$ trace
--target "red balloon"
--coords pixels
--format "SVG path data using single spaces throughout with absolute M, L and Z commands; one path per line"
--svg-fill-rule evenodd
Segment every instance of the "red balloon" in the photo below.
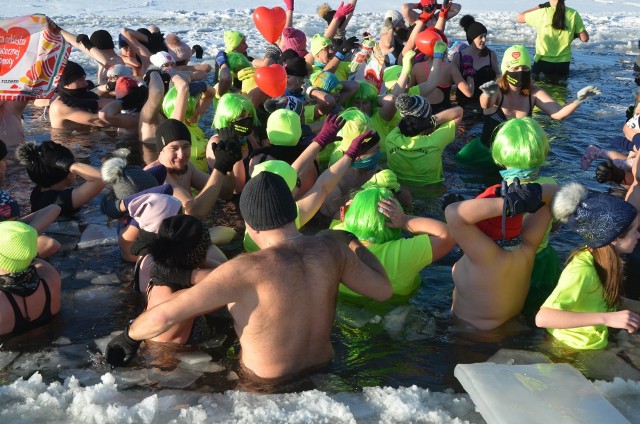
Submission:
M 269 66 L 257 68 L 255 72 L 254 78 L 257 85 L 263 92 L 273 98 L 281 96 L 285 93 L 287 82 L 287 76 L 285 68 L 281 65 L 277 64 L 273 64 Z
M 423 31 L 416 37 L 415 42 L 417 48 L 423 53 L 428 56 L 433 56 L 435 43 L 438 41 L 443 41 L 441 36 L 436 32 L 430 28 L 426 29 L 428 30 Z
M 275 7 L 271 9 L 261 6 L 256 8 L 253 14 L 253 21 L 258 30 L 269 43 L 275 43 L 280 36 L 285 26 L 286 20 L 286 12 L 280 7 Z

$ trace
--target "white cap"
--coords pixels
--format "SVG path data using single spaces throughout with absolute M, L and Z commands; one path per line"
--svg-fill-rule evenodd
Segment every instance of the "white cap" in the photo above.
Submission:
M 107 77 L 118 77 L 122 76 L 126 77 L 133 78 L 133 70 L 129 67 L 126 66 L 122 64 L 116 64 L 108 69 L 107 73 Z
M 158 67 L 160 68 L 164 65 L 168 63 L 174 63 L 174 65 L 176 61 L 174 57 L 169 53 L 164 51 L 161 51 L 156 53 L 150 57 L 150 60 L 153 65 Z
M 399 11 L 395 10 L 389 10 L 385 13 L 384 18 L 384 20 L 388 20 L 386 19 L 390 18 L 392 19 L 392 24 L 394 27 L 400 23 L 403 19 L 402 15 Z

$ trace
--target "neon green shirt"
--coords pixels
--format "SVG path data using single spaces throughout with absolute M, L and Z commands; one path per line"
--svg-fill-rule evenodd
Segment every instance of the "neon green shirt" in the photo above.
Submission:
M 542 306 L 554 309 L 577 312 L 610 312 L 605 301 L 602 284 L 595 268 L 593 256 L 589 251 L 585 250 L 575 256 L 562 272 L 557 286 Z M 563 343 L 575 349 L 598 349 L 606 347 L 608 342 L 608 329 L 605 324 L 567 329 L 546 329 L 549 333 Z
M 350 62 L 341 61 L 337 67 L 333 72 L 339 81 L 343 81 L 348 80 L 349 75 L 350 71 Z M 314 65 L 312 68 L 313 72 L 320 71 L 324 69 L 324 67 L 316 66 Z
M 388 167 L 395 172 L 399 180 L 418 185 L 423 185 L 437 183 L 443 181 L 442 153 L 447 146 L 455 140 L 456 126 L 454 121 L 449 121 L 438 126 L 432 134 L 409 137 L 403 136 L 398 128 L 394 128 L 387 136 L 385 144 L 385 152 L 387 156 Z
M 566 30 L 557 30 L 551 27 L 553 15 L 556 9 L 553 7 L 548 7 L 525 13 L 525 22 L 529 25 L 537 29 L 535 62 L 542 60 L 553 63 L 569 62 L 571 58 L 571 44 L 574 39 L 575 35 L 585 31 L 585 28 L 581 17 L 577 11 L 565 6 L 565 16 Z
M 398 126 L 398 122 L 400 121 L 401 117 L 397 111 L 392 119 L 388 121 L 382 118 L 379 109 L 373 113 L 372 118 L 371 116 L 373 129 L 376 131 L 380 138 L 380 148 L 384 153 L 384 147 L 386 143 L 386 138 L 392 129 Z
M 394 296 L 408 296 L 412 294 L 419 288 L 421 281 L 419 273 L 421 270 L 432 262 L 432 248 L 429 237 L 426 233 L 409 238 L 404 238 L 380 244 L 372 244 L 366 246 L 369 251 L 374 254 L 381 263 L 387 273 L 392 286 Z M 353 297 L 363 297 L 341 284 L 338 291 L 342 294 Z

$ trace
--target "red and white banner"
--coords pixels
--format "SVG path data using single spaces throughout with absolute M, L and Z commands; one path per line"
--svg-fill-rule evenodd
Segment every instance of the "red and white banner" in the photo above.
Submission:
M 64 67 L 72 47 L 65 41 L 61 35 L 49 27 L 46 16 L 42 15 L 30 15 L 0 21 L 0 100 L 18 100 L 23 101 L 41 98 L 49 98 L 53 96 L 59 77 L 60 72 Z

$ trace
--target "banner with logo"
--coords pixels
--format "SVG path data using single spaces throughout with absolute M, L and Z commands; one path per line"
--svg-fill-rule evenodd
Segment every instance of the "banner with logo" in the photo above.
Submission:
M 72 47 L 65 41 L 61 35 L 48 24 L 46 16 L 38 14 L 13 18 L 0 21 L 0 100 L 16 100 L 23 101 L 41 98 L 49 98 L 53 96 L 59 77 L 60 72 L 64 67 Z

